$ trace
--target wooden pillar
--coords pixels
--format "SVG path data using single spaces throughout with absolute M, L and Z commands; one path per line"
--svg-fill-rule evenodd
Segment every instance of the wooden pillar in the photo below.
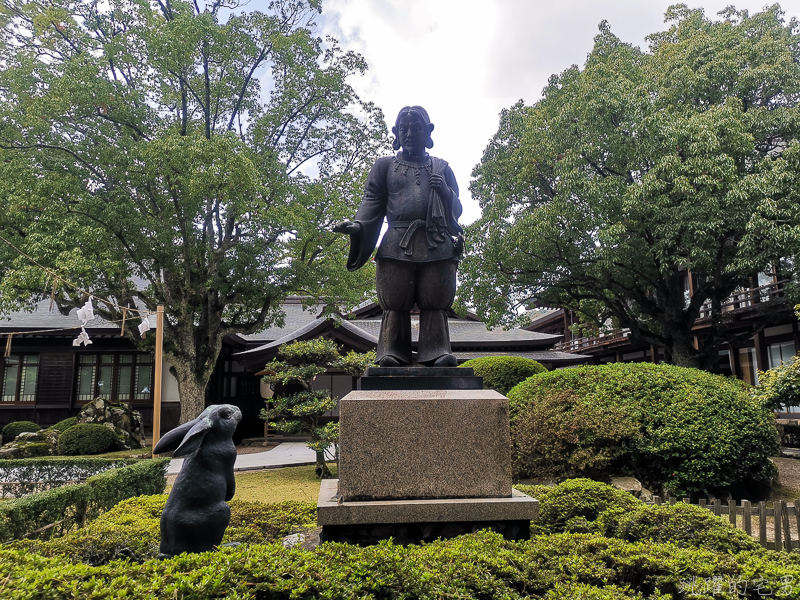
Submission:
M 161 417 L 162 370 L 163 352 L 164 310 L 162 305 L 157 306 L 157 325 L 155 351 L 155 360 L 154 389 L 153 398 L 154 402 L 153 415 L 153 446 L 154 448 L 160 439 Z
M 651 358 L 651 362 L 655 364 L 658 364 L 658 349 L 655 345 L 651 344 L 650 347 Z
M 738 355 L 738 349 L 733 347 L 734 346 L 729 346 L 729 362 L 731 370 L 731 375 L 737 379 L 741 379 L 741 370 L 739 366 Z
M 763 333 L 764 332 L 759 332 L 754 335 L 755 356 L 756 362 L 756 370 L 765 371 L 769 369 L 769 362 L 767 352 L 767 347 Z
M 571 340 L 571 331 L 569 327 L 570 323 L 568 317 L 572 312 L 562 308 L 563 313 L 564 329 L 564 341 L 568 344 Z

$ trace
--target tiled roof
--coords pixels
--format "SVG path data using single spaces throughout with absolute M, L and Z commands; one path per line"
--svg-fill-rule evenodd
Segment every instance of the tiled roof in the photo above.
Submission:
M 483 322 L 449 320 L 449 326 L 451 343 L 455 345 L 463 345 L 477 343 L 484 345 L 497 344 L 505 344 L 513 342 L 520 343 L 529 343 L 540 346 L 549 346 L 560 340 L 561 336 L 528 331 L 521 329 L 504 330 L 500 328 L 488 330 Z M 349 322 L 377 337 L 380 327 L 380 321 L 374 320 L 358 320 Z M 412 341 L 418 341 L 419 327 L 419 319 L 412 319 Z
M 282 309 L 285 315 L 283 326 L 273 326 L 256 333 L 243 335 L 238 336 L 249 342 L 270 342 L 279 339 L 311 323 L 320 318 L 322 306 L 311 306 L 304 310 L 301 299 L 295 297 L 291 297 L 283 304 Z
M 513 356 L 531 359 L 542 362 L 561 364 L 568 363 L 573 364 L 582 363 L 591 358 L 590 356 L 569 353 L 551 350 L 520 352 L 509 351 L 495 352 L 461 352 L 454 349 L 454 355 L 460 360 L 467 360 L 475 358 L 481 358 L 485 356 Z
M 288 333 L 282 337 L 264 345 L 242 352 L 236 354 L 236 358 L 245 359 L 251 355 L 259 354 L 277 348 L 281 345 L 303 337 L 312 332 L 318 328 L 323 328 L 327 325 L 326 320 L 315 320 L 294 331 Z M 377 338 L 369 333 L 347 321 L 342 321 L 337 324 L 343 331 L 363 339 L 373 344 L 377 344 Z
M 19 311 L 0 316 L 0 330 L 8 331 L 29 330 L 39 330 L 69 328 L 80 329 L 81 323 L 77 317 L 77 309 L 72 309 L 68 315 L 61 314 L 54 305 L 50 311 L 50 300 L 46 299 L 37 303 L 32 312 Z M 97 316 L 86 325 L 86 329 L 109 329 L 120 330 L 120 324 L 109 322 Z M 155 329 L 157 317 L 153 312 L 148 318 L 151 327 Z M 138 315 L 134 317 L 129 313 L 129 323 L 137 325 L 140 321 Z

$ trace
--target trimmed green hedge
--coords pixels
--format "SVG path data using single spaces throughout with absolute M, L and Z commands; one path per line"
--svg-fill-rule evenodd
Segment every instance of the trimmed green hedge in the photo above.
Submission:
M 82 484 L 69 485 L 21 498 L 0 503 L 0 542 L 26 537 L 51 524 L 57 524 L 42 533 L 46 535 L 59 535 L 111 508 L 122 500 L 135 496 L 162 493 L 166 485 L 165 474 L 169 458 L 144 460 L 123 468 L 109 470 L 92 477 Z
M 507 542 L 499 535 L 485 531 L 431 544 L 404 547 L 386 543 L 365 548 L 337 543 L 325 543 L 313 551 L 283 548 L 280 544 L 247 545 L 199 554 L 186 554 L 166 560 L 149 560 L 140 564 L 119 560 L 97 567 L 46 557 L 22 549 L 0 550 L 0 577 L 10 598 L 125 598 L 134 600 L 156 598 L 206 599 L 211 598 L 256 598 L 309 600 L 323 598 L 439 599 L 443 598 L 520 600 L 531 599 L 670 600 L 674 599 L 717 600 L 728 598 L 729 585 L 749 581 L 746 591 L 735 597 L 760 600 L 769 589 L 772 597 L 796 598 L 800 592 L 800 562 L 795 555 L 763 551 L 735 555 L 649 542 L 631 542 L 584 534 L 556 534 L 519 542 Z M 724 593 L 702 592 L 687 595 L 686 588 L 697 583 L 724 583 Z M 751 582 L 762 578 L 762 589 L 758 592 Z
M 511 389 L 519 383 L 534 375 L 547 372 L 547 369 L 535 360 L 512 356 L 492 356 L 468 360 L 459 367 L 466 368 L 473 368 L 475 375 L 483 378 L 484 389 L 494 389 L 505 396 Z
M 100 454 L 106 452 L 120 443 L 118 436 L 113 430 L 100 424 L 80 423 L 69 428 L 60 435 L 58 441 L 58 454 L 64 456 L 70 456 Z
M 720 493 L 729 489 L 738 497 L 757 497 L 769 487 L 776 471 L 769 458 L 779 453 L 779 441 L 772 413 L 750 395 L 748 386 L 740 381 L 692 369 L 645 363 L 618 363 L 610 365 L 585 367 L 549 372 L 530 378 L 510 391 L 515 464 L 519 474 L 534 476 L 588 475 L 599 478 L 619 474 L 632 474 L 652 489 L 665 488 L 673 495 Z
M 539 500 L 540 504 L 539 518 L 531 523 L 532 533 L 545 535 L 561 533 L 594 533 L 631 542 L 644 542 L 671 543 L 681 547 L 692 547 L 728 554 L 746 551 L 760 552 L 762 547 L 744 532 L 736 528 L 723 518 L 715 516 L 707 509 L 679 502 L 674 505 L 647 505 L 629 493 L 600 482 L 584 479 L 572 479 L 554 486 L 532 485 L 516 485 L 515 488 Z
M 12 547 L 26 550 L 46 556 L 61 556 L 74 562 L 82 562 L 93 565 L 100 565 L 119 558 L 140 561 L 154 558 L 158 555 L 160 542 L 160 518 L 168 495 L 134 497 L 123 501 L 85 526 L 60 537 L 49 540 L 26 540 L 15 542 Z M 229 502 L 232 517 L 222 542 L 259 543 L 268 543 L 280 540 L 284 536 L 296 531 L 316 528 L 316 508 L 314 504 L 291 501 L 269 504 L 234 499 Z
M 585 525 L 596 521 L 601 514 L 610 509 L 618 509 L 624 512 L 644 505 L 631 494 L 603 483 L 587 479 L 572 479 L 554 486 L 530 485 L 515 485 L 514 487 L 538 500 L 540 504 L 538 519 L 531 522 L 532 533 L 549 534 L 566 532 L 587 533 L 595 528 Z
M 79 458 L 48 458 L 14 459 L 0 460 L 0 480 L 6 481 L 11 478 L 16 483 L 13 487 L 8 484 L 4 485 L 4 494 L 17 497 L 38 491 L 43 491 L 63 485 L 67 482 L 71 482 L 83 480 L 113 468 L 119 468 L 139 462 L 135 459 Z
M 509 542 L 487 531 L 423 545 L 395 546 L 390 541 L 366 548 L 328 542 L 312 551 L 260 543 L 312 525 L 314 504 L 290 502 L 268 505 L 231 501 L 231 525 L 224 541 L 247 542 L 239 547 L 198 554 L 186 554 L 166 560 L 150 560 L 158 548 L 158 520 L 167 496 L 137 497 L 123 502 L 85 527 L 51 541 L 23 540 L 0 549 L 0 589 L 8 598 L 124 598 L 257 598 L 310 600 L 320 598 L 462 599 L 615 600 L 721 600 L 734 597 L 748 599 L 800 597 L 800 554 L 765 551 L 723 519 L 695 506 L 646 506 L 628 494 L 591 480 L 576 480 L 553 486 L 517 486 L 541 500 L 541 533 L 529 541 Z M 560 533 L 574 526 L 592 528 L 592 533 Z M 601 530 L 620 538 L 601 537 Z
M 728 521 L 714 515 L 707 509 L 699 506 L 681 503 L 677 503 L 673 506 L 640 504 L 632 510 L 610 509 L 603 513 L 598 520 L 598 527 L 606 536 L 631 541 L 650 541 L 662 543 L 672 543 L 682 547 L 695 547 L 722 553 L 737 553 L 745 551 L 760 551 L 762 547 L 746 533 L 736 528 Z
M 36 432 L 41 430 L 40 426 L 33 422 L 29 421 L 18 421 L 7 424 L 2 430 L 2 444 L 7 444 L 14 440 L 20 433 L 27 432 Z

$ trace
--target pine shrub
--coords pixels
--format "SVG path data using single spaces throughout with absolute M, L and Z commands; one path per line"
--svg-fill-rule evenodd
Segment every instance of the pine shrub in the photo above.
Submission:
M 59 436 L 58 445 L 58 454 L 64 456 L 100 454 L 108 451 L 119 443 L 118 437 L 112 429 L 99 424 L 82 423 L 70 427 Z

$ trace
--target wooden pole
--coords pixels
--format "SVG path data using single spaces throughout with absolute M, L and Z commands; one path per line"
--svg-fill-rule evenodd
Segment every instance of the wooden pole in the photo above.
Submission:
M 153 398 L 154 402 L 153 409 L 153 449 L 160 439 L 161 419 L 162 368 L 163 356 L 164 309 L 162 305 L 157 305 L 157 327 L 156 334 L 155 357 L 154 391 Z

